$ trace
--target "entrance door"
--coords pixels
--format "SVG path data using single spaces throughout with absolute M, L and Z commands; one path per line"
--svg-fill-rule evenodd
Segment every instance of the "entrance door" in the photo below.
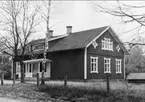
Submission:
M 51 69 L 50 71 L 51 65 L 50 61 L 49 63 L 48 61 L 46 64 L 45 74 L 44 72 L 45 77 L 49 77 L 50 79 L 50 73 Z
M 29 63 L 27 63 L 25 69 L 26 73 L 25 71 L 25 76 L 28 77 L 32 77 L 32 71 L 33 65 Z

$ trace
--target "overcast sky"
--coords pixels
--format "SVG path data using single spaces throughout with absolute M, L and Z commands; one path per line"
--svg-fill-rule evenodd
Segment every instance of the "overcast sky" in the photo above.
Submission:
M 61 35 L 66 33 L 66 26 L 72 26 L 72 32 L 74 32 L 91 29 L 96 28 L 103 26 L 111 26 L 123 41 L 126 41 L 131 40 L 134 34 L 132 33 L 127 34 L 123 34 L 123 32 L 135 26 L 135 24 L 130 24 L 126 25 L 122 24 L 120 19 L 116 17 L 110 16 L 112 15 L 96 12 L 96 10 L 92 4 L 93 3 L 91 3 L 87 1 L 53 1 L 53 6 L 51 10 L 51 14 L 50 25 L 52 30 L 54 30 L 54 35 Z M 36 38 L 43 38 L 45 35 L 45 31 L 44 26 L 45 25 L 41 24 L 38 30 L 38 32 Z M 140 1 L 133 2 L 129 1 L 126 3 L 137 4 L 135 3 L 140 3 Z M 101 4 L 103 3 L 99 1 L 97 1 L 94 3 Z M 114 2 L 109 2 L 110 4 L 114 4 Z

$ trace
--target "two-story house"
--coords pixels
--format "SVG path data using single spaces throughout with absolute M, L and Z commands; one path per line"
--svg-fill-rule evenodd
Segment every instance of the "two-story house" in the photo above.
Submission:
M 69 80 L 70 79 L 101 79 L 105 78 L 105 73 L 110 73 L 110 78 L 115 79 L 123 79 L 125 76 L 125 62 L 124 55 L 129 53 L 126 49 L 123 44 L 112 29 L 112 28 L 107 26 L 94 29 L 77 32 L 72 33 L 72 28 L 71 26 L 67 26 L 67 34 L 60 36 L 51 36 L 50 40 L 49 41 L 49 48 L 47 54 L 47 61 L 46 59 L 47 64 L 46 65 L 45 76 L 50 78 L 51 79 L 63 79 L 66 73 Z M 25 69 L 26 77 L 33 77 L 33 74 L 36 74 L 37 72 L 41 73 L 42 68 L 42 64 L 44 60 L 43 57 L 44 45 L 45 39 L 39 39 L 33 41 L 29 43 L 29 50 L 30 50 L 37 49 L 35 50 L 34 50 L 35 54 L 33 53 L 28 54 L 26 60 L 24 61 L 25 65 Z M 52 31 L 50 31 L 51 35 L 53 35 Z M 20 71 L 18 71 L 18 74 L 20 74 Z M 19 69 L 19 64 L 18 67 Z

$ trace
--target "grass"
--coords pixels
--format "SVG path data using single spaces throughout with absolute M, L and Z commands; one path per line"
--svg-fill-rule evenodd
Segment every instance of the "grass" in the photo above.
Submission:
M 42 92 L 44 92 L 50 95 L 50 97 L 66 101 L 75 102 L 140 102 L 145 101 L 145 98 L 137 96 L 135 96 L 135 95 L 131 90 L 128 96 L 125 91 L 118 90 L 114 90 L 110 93 L 108 94 L 105 90 L 89 89 L 89 90 L 83 87 L 66 87 L 66 88 L 62 86 L 46 85 L 44 86 L 39 87 L 39 91 Z
M 48 94 L 41 92 L 37 92 L 38 87 L 37 89 L 36 85 L 32 84 L 16 84 L 14 85 L 6 85 L 0 86 L 0 95 L 3 97 L 8 97 L 16 99 L 20 99 L 21 98 L 31 100 L 35 100 L 36 102 L 40 102 L 40 101 L 44 102 L 48 100 L 52 100 L 49 96 Z
M 121 85 L 120 86 L 116 84 L 115 83 L 111 84 L 111 90 L 110 94 L 107 93 L 105 88 L 103 88 L 105 84 L 97 82 L 90 82 L 86 83 L 80 82 L 68 82 L 68 86 L 66 87 L 63 86 L 63 82 L 57 81 L 49 81 L 47 84 L 39 87 L 36 86 L 36 84 L 24 84 L 6 85 L 0 86 L 0 95 L 6 97 L 16 98 L 17 99 L 22 98 L 30 100 L 30 102 L 32 101 L 39 102 L 48 102 L 48 100 L 52 100 L 55 102 L 56 102 L 56 99 L 59 102 L 65 101 L 76 102 L 144 102 L 145 100 L 144 95 L 145 97 L 145 90 L 135 90 L 131 89 L 127 94 L 126 90 L 122 90 Z M 139 86 L 134 84 L 133 88 L 135 88 L 135 86 Z M 117 85 L 117 87 L 113 89 L 112 88 L 116 86 L 114 85 Z M 143 85 L 139 85 L 140 86 L 145 86 Z M 124 86 L 123 87 L 124 89 Z

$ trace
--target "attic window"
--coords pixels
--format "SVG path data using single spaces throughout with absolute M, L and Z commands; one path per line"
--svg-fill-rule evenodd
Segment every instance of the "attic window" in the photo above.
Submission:
M 102 41 L 102 50 L 106 50 L 113 51 L 113 41 L 110 40 L 110 38 L 104 38 Z
M 32 46 L 32 50 L 35 50 L 44 49 L 44 45 L 42 44 L 36 44 Z

